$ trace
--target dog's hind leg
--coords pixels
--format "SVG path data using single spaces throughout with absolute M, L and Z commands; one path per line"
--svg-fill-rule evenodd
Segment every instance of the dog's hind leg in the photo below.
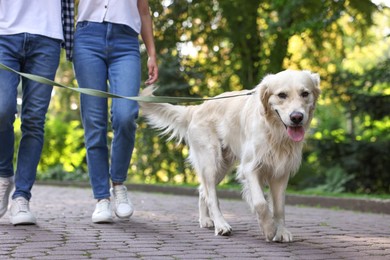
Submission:
M 292 235 L 285 227 L 285 210 L 284 212 L 285 204 L 285 192 L 289 178 L 289 174 L 285 174 L 285 175 L 279 178 L 273 177 L 275 178 L 270 178 L 269 183 L 271 193 L 272 197 L 273 207 L 273 212 L 274 220 L 276 227 L 276 233 L 272 241 L 281 242 L 292 242 Z
M 220 209 L 218 197 L 217 198 L 216 184 L 211 181 L 213 180 L 208 180 L 207 182 L 206 180 L 205 193 L 204 191 L 205 196 L 204 201 L 205 199 L 210 216 L 213 221 L 215 229 L 215 235 L 230 235 L 232 231 L 232 229 L 223 216 L 223 215 Z M 201 221 L 203 222 L 208 219 L 207 218 L 204 220 Z M 200 212 L 202 212 L 202 210 L 200 207 Z
M 192 145 L 190 151 L 190 160 L 198 175 L 199 180 L 201 184 L 199 190 L 199 219 L 201 227 L 210 227 L 215 226 L 215 235 L 230 235 L 232 228 L 225 220 L 219 206 L 216 188 L 217 184 L 223 179 L 226 173 L 223 166 L 222 151 L 215 148 L 219 145 L 209 146 L 209 142 L 207 145 Z
M 201 227 L 204 228 L 212 228 L 214 227 L 214 223 L 210 215 L 208 206 L 206 201 L 206 197 L 204 192 L 204 188 L 202 184 L 199 187 L 199 222 Z M 232 167 L 234 163 L 234 158 L 227 150 L 223 151 L 223 162 L 225 163 L 220 163 L 219 165 L 220 167 L 219 172 L 220 173 L 216 175 L 216 185 L 217 185 L 222 181 L 226 174 L 230 172 Z
M 215 171 L 210 168 L 205 168 L 198 170 L 200 177 L 201 181 L 199 199 L 199 221 L 201 227 L 215 227 L 215 235 L 230 235 L 232 231 L 231 226 L 226 222 L 220 209 L 219 202 L 217 195 L 216 186 L 220 181 L 220 179 L 215 179 Z
M 203 185 L 200 185 L 199 188 L 199 219 L 200 227 L 205 228 L 212 228 L 214 227 L 214 223 L 210 216 L 208 207 L 206 201 Z

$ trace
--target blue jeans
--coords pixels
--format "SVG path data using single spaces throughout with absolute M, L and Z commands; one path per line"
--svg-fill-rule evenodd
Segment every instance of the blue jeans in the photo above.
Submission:
M 31 189 L 35 181 L 37 168 L 41 155 L 44 139 L 44 126 L 46 114 L 51 97 L 52 90 L 52 86 L 42 84 L 23 78 L 16 74 L 8 71 L 0 70 L 0 177 L 10 177 L 14 175 L 14 167 L 13 163 L 14 151 L 14 127 L 15 115 L 17 112 L 17 103 L 18 85 L 21 80 L 22 86 L 21 125 L 22 137 L 20 141 L 15 178 L 15 191 L 12 197 L 14 198 L 22 196 L 28 200 L 31 198 Z M 25 33 L 11 35 L 0 35 L 0 62 L 18 71 L 42 76 L 53 80 L 59 63 L 60 47 L 61 41 L 43 36 Z
M 75 34 L 74 51 L 74 68 L 77 80 L 80 88 L 90 88 L 126 96 L 136 96 L 139 92 L 141 76 L 141 70 L 138 34 L 128 26 L 110 23 L 80 22 L 77 26 Z M 137 116 L 139 108 L 137 102 L 123 99 L 112 99 L 110 112 L 113 134 L 110 157 L 107 145 L 108 117 L 108 99 L 81 94 L 81 113 L 84 130 L 89 174 L 95 200 L 109 197 L 110 182 L 121 183 L 126 180 L 131 157 L 134 148 Z

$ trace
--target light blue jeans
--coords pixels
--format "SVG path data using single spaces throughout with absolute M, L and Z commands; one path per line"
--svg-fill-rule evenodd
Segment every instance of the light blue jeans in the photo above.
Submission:
M 13 163 L 14 151 L 14 127 L 15 115 L 17 111 L 17 103 L 18 85 L 22 80 L 22 88 L 21 123 L 22 137 L 20 141 L 15 178 L 15 191 L 12 197 L 14 198 L 22 196 L 28 200 L 31 198 L 31 189 L 35 181 L 37 168 L 41 155 L 44 139 L 44 126 L 46 114 L 51 97 L 52 90 L 52 86 L 42 84 L 23 78 L 16 74 L 8 71 L 0 70 L 0 177 L 10 177 L 14 175 L 14 167 Z M 53 80 L 59 63 L 60 47 L 61 41 L 43 36 L 25 33 L 11 35 L 0 35 L 0 62 L 18 71 L 45 77 Z
M 77 80 L 80 88 L 90 88 L 126 96 L 136 96 L 139 92 L 141 76 L 141 70 L 138 34 L 128 26 L 110 23 L 79 22 L 75 32 L 74 55 L 74 68 Z M 109 153 L 107 143 L 108 119 L 108 99 L 81 94 L 81 111 L 87 154 L 88 170 L 95 200 L 109 197 L 110 182 L 121 183 L 126 180 L 131 157 L 134 148 L 137 116 L 139 108 L 137 102 L 124 99 L 112 99 L 110 112 L 113 134 L 111 153 Z

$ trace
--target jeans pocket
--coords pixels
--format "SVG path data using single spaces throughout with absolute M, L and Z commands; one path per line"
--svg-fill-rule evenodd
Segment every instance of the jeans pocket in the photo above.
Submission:
M 60 49 L 63 41 L 63 40 L 53 38 L 49 37 L 46 37 L 47 39 L 48 44 L 53 44 L 51 45 L 55 47 L 59 46 Z
M 124 33 L 130 36 L 134 37 L 138 37 L 138 33 L 133 29 L 130 26 L 122 24 L 119 26 L 121 26 Z
M 78 22 L 76 26 L 76 31 L 81 30 L 87 28 L 90 24 L 90 22 L 88 21 L 80 21 L 82 22 Z

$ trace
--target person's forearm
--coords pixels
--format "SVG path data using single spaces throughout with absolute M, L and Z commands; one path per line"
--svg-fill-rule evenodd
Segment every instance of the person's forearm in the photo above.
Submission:
M 148 55 L 151 59 L 156 57 L 156 53 L 154 40 L 153 31 L 153 25 L 148 3 L 148 0 L 138 0 L 138 7 L 141 19 L 142 24 L 141 29 L 141 36 L 146 48 Z
M 156 53 L 153 31 L 153 26 L 152 19 L 150 13 L 149 7 L 148 0 L 138 0 L 138 8 L 141 19 L 142 24 L 141 29 L 141 37 L 144 42 L 148 56 L 149 56 L 147 64 L 148 70 L 148 79 L 144 82 L 148 85 L 155 83 L 158 79 L 158 69 Z

